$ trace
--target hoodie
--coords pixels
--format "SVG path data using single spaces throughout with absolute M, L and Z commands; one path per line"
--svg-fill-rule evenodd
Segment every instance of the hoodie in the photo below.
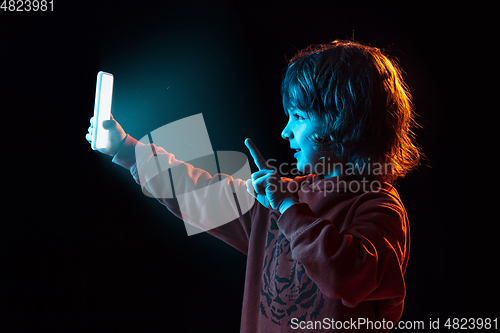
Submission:
M 293 205 L 282 214 L 277 211 L 265 208 L 256 201 L 248 211 L 230 222 L 206 231 L 247 255 L 246 273 L 240 333 L 286 332 L 340 332 L 347 331 L 386 332 L 396 324 L 402 313 L 405 294 L 404 275 L 408 261 L 410 244 L 409 225 L 405 209 L 395 188 L 389 184 L 375 181 L 360 180 L 348 175 L 322 179 L 313 174 L 292 179 L 283 178 L 289 189 L 301 202 Z M 128 135 L 124 144 L 112 161 L 129 169 L 136 182 L 141 183 L 137 168 L 156 162 L 146 153 L 136 156 L 147 156 L 137 161 L 135 155 L 135 146 L 154 152 L 171 166 L 176 175 L 181 175 L 199 189 L 219 181 L 229 183 L 234 192 L 221 190 L 217 195 L 218 202 L 235 199 L 234 193 L 246 191 L 245 181 L 222 174 L 212 175 L 187 163 L 176 160 L 173 155 L 158 147 L 145 147 Z M 145 180 L 142 185 L 175 215 L 182 218 L 177 200 L 161 194 L 162 188 L 149 188 Z

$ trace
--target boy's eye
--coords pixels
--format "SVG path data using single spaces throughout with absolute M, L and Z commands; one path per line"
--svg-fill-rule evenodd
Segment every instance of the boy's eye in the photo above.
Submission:
M 292 115 L 294 116 L 293 117 L 297 120 L 302 120 L 306 119 L 302 116 L 296 113 Z

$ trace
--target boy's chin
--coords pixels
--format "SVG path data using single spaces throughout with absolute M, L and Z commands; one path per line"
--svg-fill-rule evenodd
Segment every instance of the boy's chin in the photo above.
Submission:
M 313 166 L 313 165 L 305 163 L 303 163 L 299 161 L 297 164 L 297 168 L 301 173 L 306 174 L 310 174 L 315 173 Z

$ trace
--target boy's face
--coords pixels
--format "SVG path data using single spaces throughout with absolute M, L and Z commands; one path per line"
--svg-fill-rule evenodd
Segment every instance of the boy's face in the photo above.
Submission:
M 281 134 L 284 139 L 289 140 L 290 148 L 297 151 L 294 156 L 297 160 L 297 166 L 298 170 L 304 173 L 315 173 L 315 168 L 319 165 L 321 156 L 314 148 L 313 143 L 307 138 L 313 133 L 319 130 L 320 126 L 319 122 L 317 119 L 309 117 L 306 112 L 296 109 L 291 109 L 288 113 L 289 120 Z

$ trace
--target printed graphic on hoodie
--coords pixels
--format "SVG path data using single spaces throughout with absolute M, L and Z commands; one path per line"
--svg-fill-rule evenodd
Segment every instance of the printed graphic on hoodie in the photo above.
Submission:
M 317 286 L 308 276 L 303 265 L 299 262 L 292 259 L 290 243 L 280 231 L 277 225 L 278 214 L 273 211 L 270 216 L 270 220 L 265 250 L 265 255 L 263 267 L 263 275 L 261 283 L 261 298 L 260 309 L 263 315 L 277 325 L 290 325 L 291 318 L 297 318 L 301 321 L 306 320 L 313 320 L 317 318 L 323 308 L 325 300 L 323 295 Z

